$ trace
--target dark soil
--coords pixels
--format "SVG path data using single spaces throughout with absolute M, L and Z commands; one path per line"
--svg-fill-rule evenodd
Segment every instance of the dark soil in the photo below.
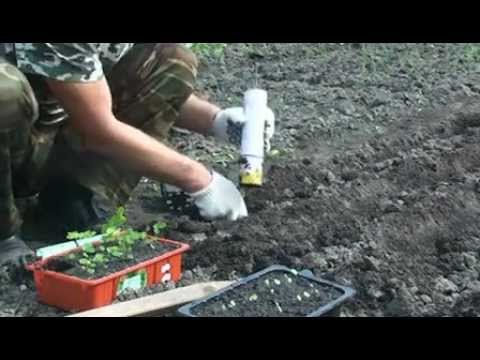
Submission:
M 60 257 L 48 262 L 46 269 L 87 280 L 92 280 L 99 279 L 139 264 L 146 261 L 151 260 L 174 250 L 179 247 L 177 245 L 169 244 L 157 241 L 141 241 L 134 245 L 132 253 L 132 258 L 117 258 L 113 257 L 109 258 L 107 262 L 97 267 L 95 274 L 90 274 L 80 265 L 78 261 L 80 258 L 74 260 L 68 259 L 68 256 Z
M 304 317 L 311 314 L 344 294 L 337 289 L 330 286 L 325 286 L 289 272 L 277 270 L 266 274 L 228 291 L 210 300 L 195 306 L 192 310 L 192 315 L 203 317 Z
M 209 59 L 200 72 L 199 90 L 224 107 L 241 105 L 243 92 L 257 84 L 269 91 L 270 104 L 277 114 L 277 130 L 272 147 L 280 154 L 269 159 L 265 187 L 244 190 L 251 217 L 236 223 L 206 223 L 170 212 L 157 183 L 147 180 L 142 182 L 127 209 L 131 225 L 141 227 L 164 218 L 170 225 L 169 238 L 189 243 L 193 247 L 184 257 L 184 284 L 213 280 L 237 279 L 277 263 L 300 270 L 311 269 L 317 276 L 356 288 L 356 298 L 342 307 L 341 316 L 480 316 L 480 53 L 478 44 L 277 44 L 231 44 L 223 59 Z M 62 315 L 35 302 L 34 288 L 28 279 L 17 278 L 2 270 L 0 274 L 0 315 L 31 316 Z M 175 131 L 172 141 L 177 148 L 188 155 L 210 164 L 234 180 L 238 179 L 237 151 L 183 131 Z

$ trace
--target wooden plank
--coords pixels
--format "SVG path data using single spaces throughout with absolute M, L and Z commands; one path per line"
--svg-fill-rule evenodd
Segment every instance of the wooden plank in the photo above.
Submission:
M 234 283 L 226 280 L 221 282 L 214 282 L 202 283 L 175 289 L 149 296 L 126 302 L 111 305 L 67 316 L 70 317 L 124 317 L 147 316 L 153 316 L 158 315 L 167 310 L 174 309 L 181 306 L 209 295 Z

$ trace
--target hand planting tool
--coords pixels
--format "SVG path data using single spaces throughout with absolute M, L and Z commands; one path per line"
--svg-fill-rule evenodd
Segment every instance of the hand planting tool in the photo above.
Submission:
M 242 135 L 241 154 L 242 159 L 240 173 L 240 184 L 243 186 L 261 186 L 263 182 L 264 140 L 265 126 L 265 120 L 267 116 L 268 104 L 268 95 L 265 90 L 257 89 L 253 89 L 246 92 L 244 98 L 244 108 L 246 120 Z

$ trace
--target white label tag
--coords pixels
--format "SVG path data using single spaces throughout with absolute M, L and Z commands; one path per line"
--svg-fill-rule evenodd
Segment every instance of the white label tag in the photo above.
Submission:
M 138 290 L 143 288 L 146 287 L 147 283 L 147 274 L 145 271 L 141 271 L 133 274 L 126 277 L 121 280 L 118 286 L 117 295 L 128 289 L 134 290 Z

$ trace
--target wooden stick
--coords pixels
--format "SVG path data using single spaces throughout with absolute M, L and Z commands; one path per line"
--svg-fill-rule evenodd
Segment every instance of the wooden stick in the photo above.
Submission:
M 126 302 L 111 305 L 67 316 L 69 317 L 124 317 L 147 316 L 153 316 L 161 314 L 168 310 L 177 308 L 185 304 L 198 300 L 207 296 L 214 292 L 224 288 L 234 283 L 226 280 L 221 282 L 214 282 L 202 283 L 180 288 L 141 298 Z

